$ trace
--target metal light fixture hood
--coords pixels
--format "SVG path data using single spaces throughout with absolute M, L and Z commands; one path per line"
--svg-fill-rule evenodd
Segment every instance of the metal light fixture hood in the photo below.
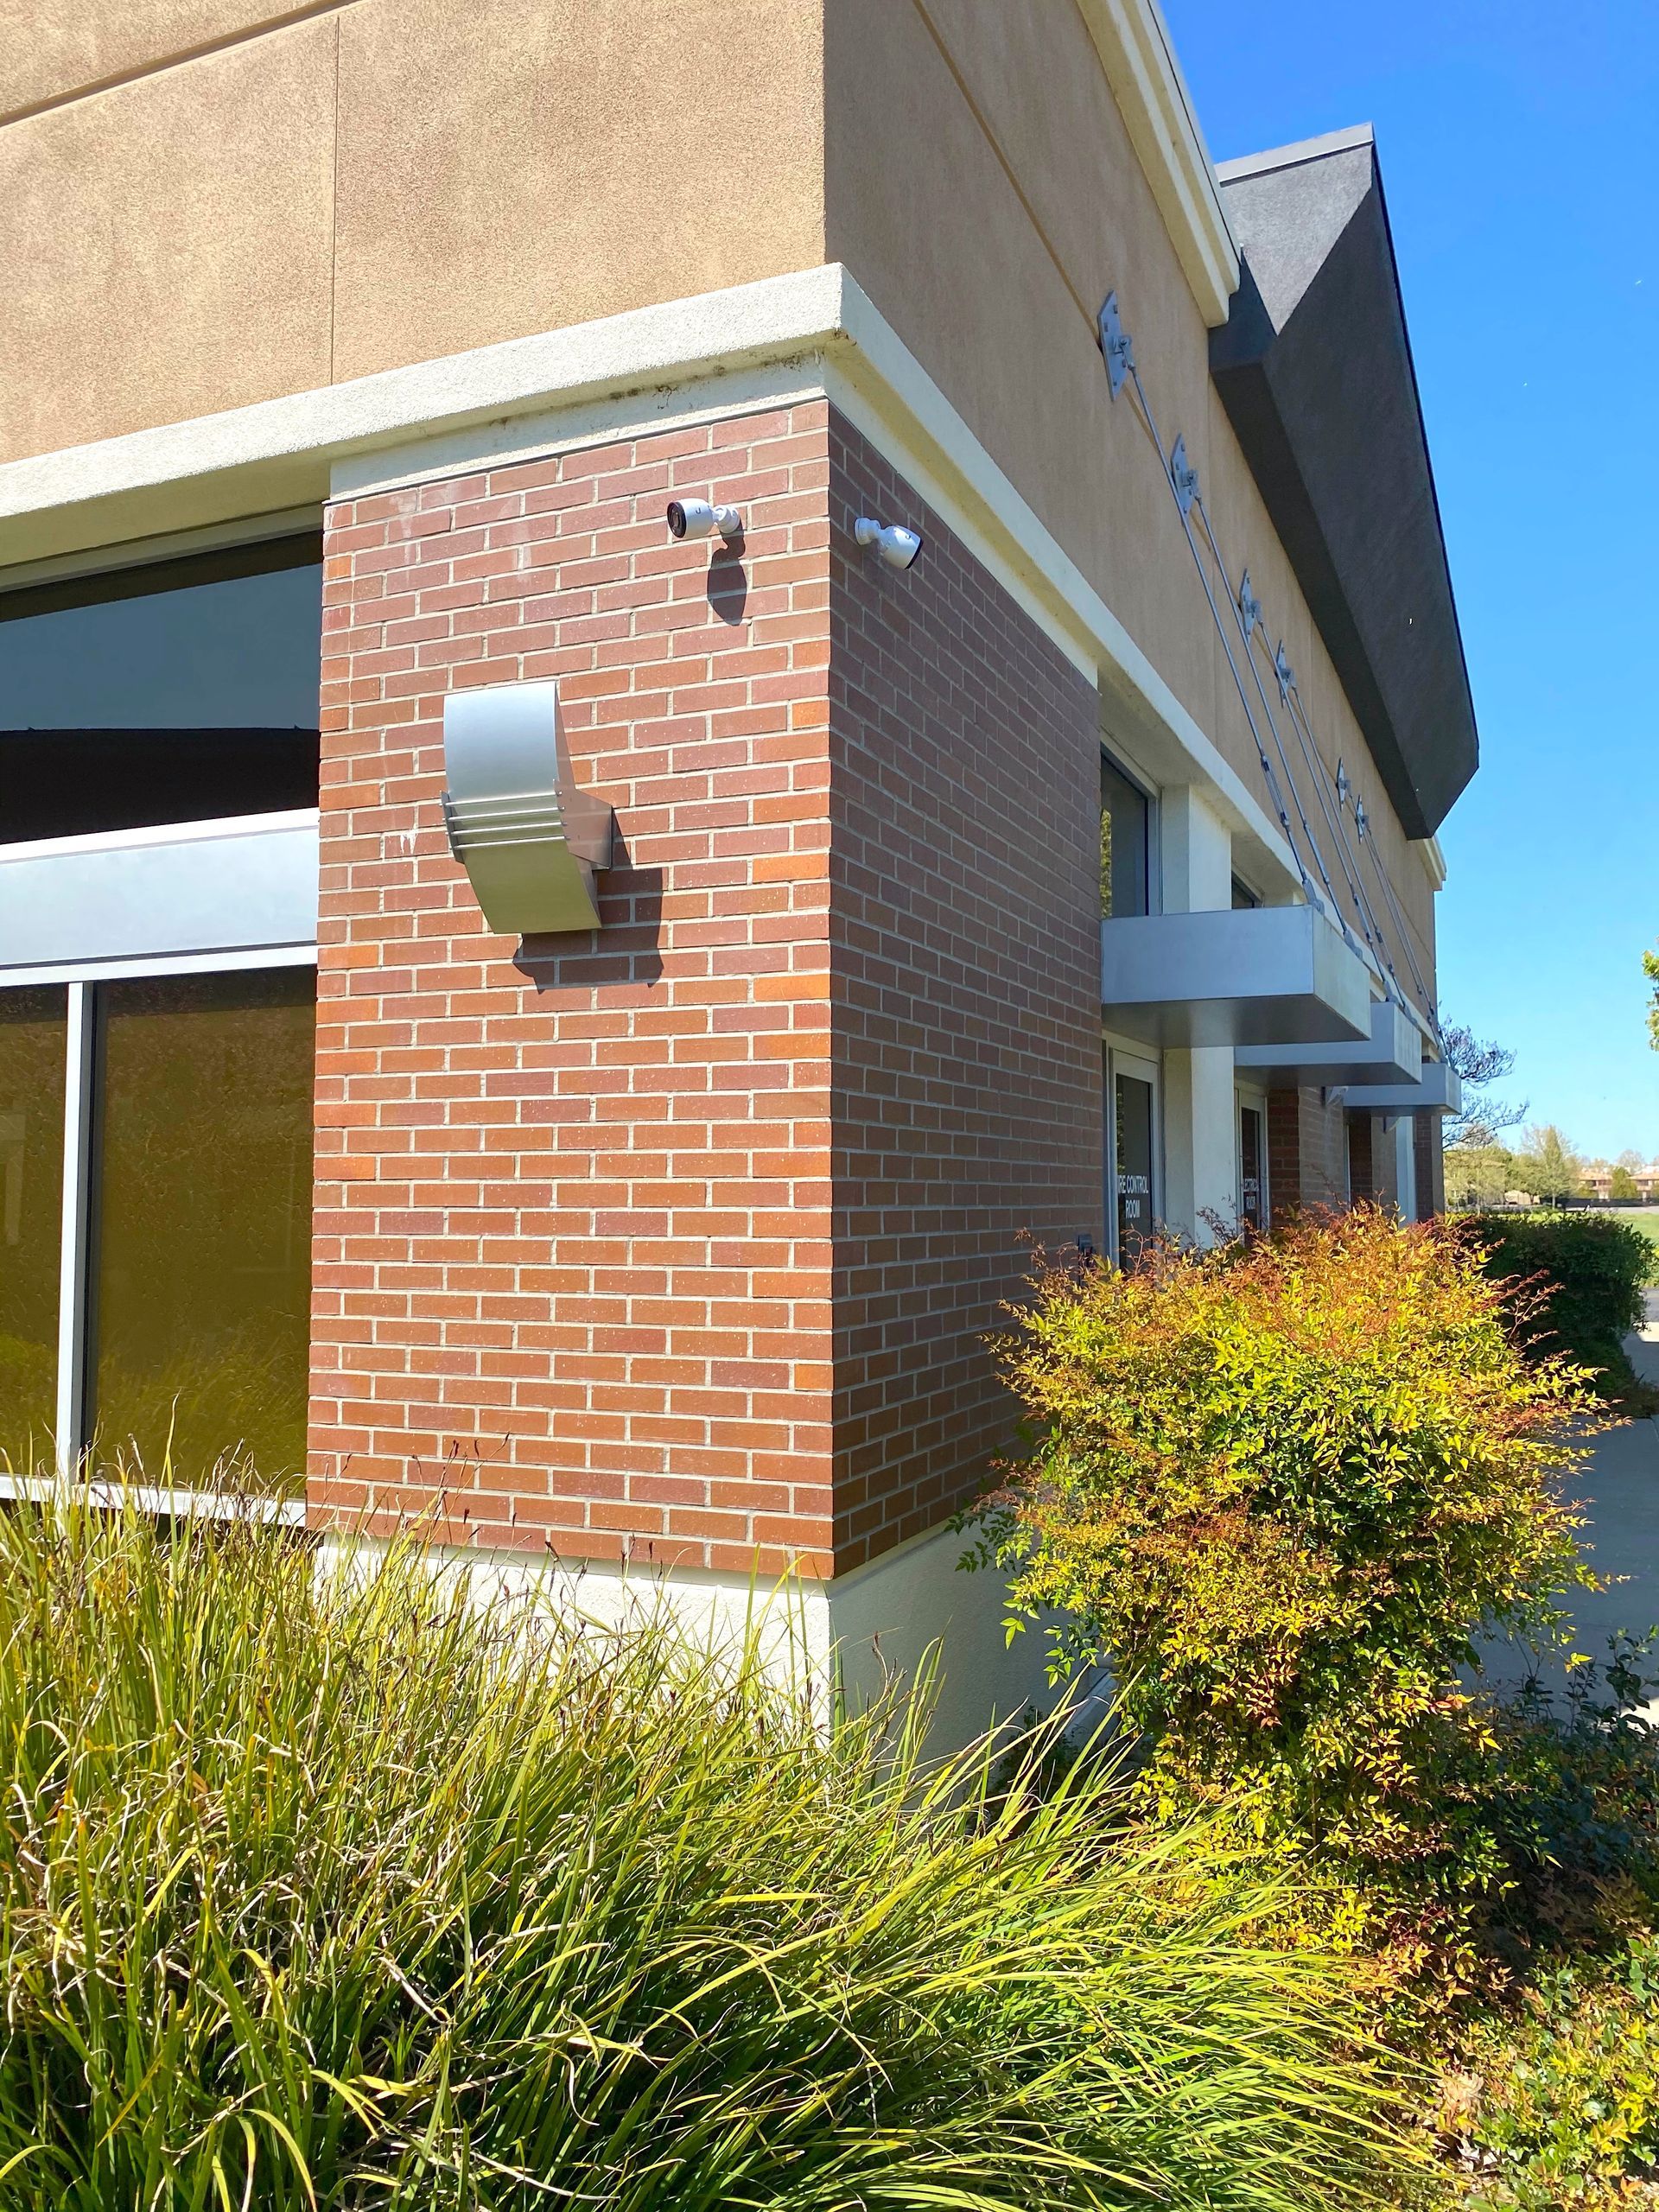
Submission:
M 451 851 L 467 874 L 486 918 L 493 931 L 512 936 L 590 930 L 600 925 L 594 874 L 611 866 L 614 814 L 611 805 L 576 786 L 563 730 L 557 683 L 550 679 L 453 693 L 444 702 L 444 744 L 448 785 L 442 801 Z

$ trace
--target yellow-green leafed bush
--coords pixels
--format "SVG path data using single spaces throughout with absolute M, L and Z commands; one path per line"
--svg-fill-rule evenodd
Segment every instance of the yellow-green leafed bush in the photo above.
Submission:
M 1262 1828 L 1314 1850 L 1385 1898 L 1436 1912 L 1503 1881 L 1503 1849 L 1484 1808 L 1493 1749 L 1481 1708 L 1457 1684 L 1474 1630 L 1495 1623 L 1538 1626 L 1549 1594 L 1583 1573 L 1561 1486 L 1576 1456 L 1567 1434 L 1595 1406 L 1581 1370 L 1522 1355 L 1503 1290 L 1483 1273 L 1479 1252 L 1443 1224 L 1403 1226 L 1378 1210 L 1301 1221 L 1279 1237 L 1205 1252 L 1158 1247 L 1133 1271 L 1048 1272 L 1000 1351 L 1004 1373 L 1028 1411 L 1032 1448 L 986 1509 L 982 1543 L 1014 1569 L 1017 1619 L 1057 1611 L 1055 1669 L 1103 1662 L 1146 1744 L 1145 1798 L 1171 1816 L 1214 1797 L 1246 1801 Z
M 1647 1937 L 1612 1961 L 1554 1973 L 1510 2012 L 1490 2013 L 1471 2031 L 1444 2082 L 1440 2121 L 1443 2136 L 1472 2179 L 1476 2202 L 1515 2212 L 1557 2212 L 1557 2208 L 1602 2206 L 1650 2201 L 1637 2185 L 1659 2181 L 1659 1948 Z
M 1276 1950 L 1260 1932 L 1282 1913 L 1282 1892 L 1202 1827 L 1133 1833 L 1111 1776 L 1088 1760 L 1043 1790 L 1039 1743 L 1005 1770 L 989 1745 L 933 1770 L 920 1764 L 918 1715 L 899 1701 L 829 1734 L 818 1703 L 774 1686 L 756 1643 L 722 1658 L 666 1624 L 575 1630 L 531 1610 L 486 1618 L 410 1548 L 336 1573 L 298 1541 L 241 1524 L 162 1535 L 137 1517 L 60 1504 L 0 1516 L 0 2206 L 3 2212 L 299 2211 L 917 2212 L 917 2208 L 1171 2208 L 1171 2212 L 1316 2212 L 1389 2198 L 1411 2169 L 1387 2122 L 1387 2076 L 1358 2034 L 1351 1970 L 1328 1955 Z

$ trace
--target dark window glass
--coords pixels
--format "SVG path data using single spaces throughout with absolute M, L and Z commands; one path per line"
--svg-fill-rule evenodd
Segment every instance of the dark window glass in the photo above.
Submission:
M 1265 1113 L 1261 1107 L 1243 1103 L 1240 1108 L 1240 1185 L 1239 1213 L 1241 1223 L 1258 1230 L 1265 1226 Z
M 244 1459 L 268 1487 L 288 1488 L 303 1471 L 308 1331 L 315 973 L 298 970 L 114 983 L 100 988 L 92 1352 L 95 1443 L 104 1460 L 135 1453 L 149 1478 L 200 1488 L 227 1454 Z
M 321 573 L 320 540 L 311 535 L 0 594 L 0 842 L 313 805 L 317 800 Z
M 1102 912 L 1104 918 L 1143 915 L 1149 912 L 1149 801 L 1103 754 L 1101 761 L 1100 814 Z
M 1154 1097 L 1151 1083 L 1119 1071 L 1115 1083 L 1116 1181 L 1117 1218 L 1117 1259 L 1122 1266 L 1131 1266 L 1153 1230 L 1153 1192 Z
M 1231 877 L 1231 906 L 1234 910 L 1249 910 L 1258 907 L 1262 902 L 1257 893 L 1236 874 Z
M 49 1459 L 54 1422 L 67 1041 L 67 993 L 62 988 L 0 991 L 0 1458 L 20 1468 Z

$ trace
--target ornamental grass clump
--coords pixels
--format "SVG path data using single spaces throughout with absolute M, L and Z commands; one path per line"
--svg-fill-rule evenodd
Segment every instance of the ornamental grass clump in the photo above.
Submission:
M 1057 1675 L 1086 1662 L 1109 1668 L 1145 1754 L 1141 1802 L 1166 1818 L 1224 1799 L 1255 1827 L 1355 1883 L 1362 1910 L 1453 1934 L 1471 1900 L 1499 1892 L 1513 1877 L 1491 1794 L 1502 1785 L 1488 1711 L 1459 1681 L 1478 1634 L 1500 1626 L 1538 1638 L 1559 1624 L 1551 1599 L 1573 1581 L 1587 1582 L 1564 1488 L 1579 1453 L 1573 1435 L 1597 1411 L 1585 1371 L 1560 1358 L 1529 1358 L 1514 1294 L 1485 1274 L 1478 1247 L 1442 1223 L 1410 1226 L 1363 1207 L 1210 1251 L 1157 1246 L 1130 1272 L 1048 1270 L 1000 1351 L 1003 1371 L 1028 1412 L 1033 1447 L 987 1507 L 982 1542 L 1013 1571 L 1016 1622 L 1050 1616 Z
M 193 2208 L 591 2208 L 593 2212 L 874 2212 L 874 2208 L 1355 2208 L 1389 2197 L 1411 2167 L 1387 2122 L 1387 2075 L 1363 2045 L 1351 1970 L 1329 1955 L 1264 1941 L 1283 1897 L 1206 1827 L 1134 1833 L 1109 1769 L 1084 1759 L 1056 1786 L 1039 1738 L 1005 1763 L 1000 1744 L 925 1766 L 921 1710 L 897 1698 L 830 1731 L 817 1693 L 779 1687 L 776 1624 L 725 1656 L 656 1618 L 612 1629 L 563 1625 L 529 1601 L 491 1612 L 411 1546 L 331 1567 L 299 1540 L 243 1523 L 165 1529 L 61 1499 L 0 1516 L 0 1761 L 3 1777 L 0 2202 L 6 2212 Z

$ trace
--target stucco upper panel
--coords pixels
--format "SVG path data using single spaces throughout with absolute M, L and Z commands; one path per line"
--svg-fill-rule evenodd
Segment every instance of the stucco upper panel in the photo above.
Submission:
M 821 45 L 818 0 L 357 0 L 341 20 L 334 376 L 343 378 L 818 264 L 823 251 Z
M 0 128 L 0 262 L 10 276 L 0 301 L 0 458 L 43 452 L 326 383 L 329 366 L 333 124 L 337 17 L 299 25 Z
M 66 100 L 114 80 L 161 67 L 223 41 L 319 10 L 319 0 L 0 0 L 0 121 L 49 103 Z
M 97 0 L 86 16 L 47 0 L 40 96 L 92 73 L 124 80 L 0 124 L 0 261 L 14 276 L 0 301 L 0 461 L 93 442 L 820 264 L 823 257 L 821 0 L 295 0 L 275 29 L 253 0 L 150 0 L 126 10 Z
M 1117 290 L 1165 447 L 1182 434 L 1236 578 L 1244 563 L 1318 705 L 1322 741 L 1363 791 L 1396 883 L 1422 874 L 1411 858 L 1279 537 L 1209 377 L 1209 323 L 1185 272 L 1084 12 L 1072 5 L 1032 13 L 981 0 L 840 0 L 826 16 L 826 223 L 830 254 L 849 267 L 1249 791 L 1265 798 L 1258 750 L 1157 452 L 1132 396 L 1111 401 L 1093 322 L 1106 291 Z

